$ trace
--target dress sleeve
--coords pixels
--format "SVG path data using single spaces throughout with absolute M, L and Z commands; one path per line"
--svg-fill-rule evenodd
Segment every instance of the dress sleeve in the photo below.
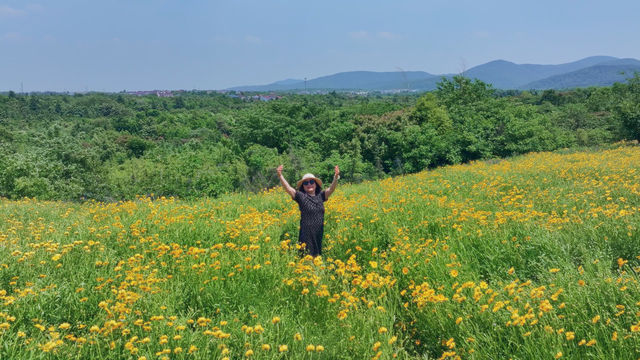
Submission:
M 327 199 L 325 190 L 322 190 L 320 194 L 324 203 L 325 202 L 329 199 Z
M 298 190 L 297 189 L 294 198 L 294 202 L 295 200 L 298 204 L 301 201 L 304 194 L 300 191 Z

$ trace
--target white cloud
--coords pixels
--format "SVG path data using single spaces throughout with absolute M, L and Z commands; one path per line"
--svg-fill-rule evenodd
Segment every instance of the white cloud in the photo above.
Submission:
M 44 11 L 44 7 L 42 5 L 36 4 L 29 4 L 31 5 L 27 5 L 26 8 L 29 12 L 40 12 Z
M 474 31 L 472 35 L 474 38 L 481 39 L 486 39 L 490 38 L 490 33 L 487 31 Z
M 369 33 L 366 31 L 360 30 L 362 31 L 351 32 L 349 33 L 349 37 L 352 39 L 359 40 L 368 39 L 369 37 Z
M 10 17 L 18 17 L 26 15 L 29 13 L 40 12 L 44 11 L 44 7 L 38 4 L 31 4 L 21 9 L 12 7 L 5 5 L 0 5 L 0 18 L 3 17 L 7 18 Z
M 24 37 L 22 34 L 21 34 L 17 32 L 10 32 L 3 34 L 1 38 L 2 40 L 11 41 L 19 41 L 25 38 Z
M 244 39 L 246 42 L 251 43 L 259 43 L 263 40 L 261 38 L 253 35 L 246 35 Z
M 363 30 L 358 31 L 349 32 L 349 37 L 353 40 L 372 40 L 376 39 L 389 40 L 396 40 L 402 37 L 398 35 L 390 32 L 384 31 L 373 33 Z
M 387 40 L 393 40 L 402 38 L 398 35 L 390 32 L 378 32 L 377 34 L 378 38 L 384 39 Z
M 27 13 L 23 10 L 17 9 L 4 5 L 0 5 L 0 17 L 12 17 L 21 16 Z

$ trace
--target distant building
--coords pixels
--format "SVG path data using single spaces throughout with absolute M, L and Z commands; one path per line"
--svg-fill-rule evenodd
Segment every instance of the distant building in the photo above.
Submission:
M 166 90 L 164 91 L 157 91 L 156 94 L 159 97 L 173 97 L 173 93 L 170 91 Z
M 265 102 L 280 99 L 282 98 L 282 96 L 273 94 L 263 94 L 247 95 L 240 92 L 241 93 L 231 94 L 226 95 L 232 98 L 238 98 L 242 100 L 249 101 L 263 101 Z
M 155 95 L 158 97 L 172 97 L 174 96 L 171 90 L 151 90 L 149 91 L 127 91 L 126 94 L 138 96 L 142 96 Z

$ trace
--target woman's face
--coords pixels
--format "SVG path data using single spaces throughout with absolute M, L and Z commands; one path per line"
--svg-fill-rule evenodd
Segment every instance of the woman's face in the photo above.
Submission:
M 311 195 L 315 195 L 316 185 L 315 181 L 312 179 L 308 180 L 305 180 L 303 183 L 303 187 L 306 193 Z

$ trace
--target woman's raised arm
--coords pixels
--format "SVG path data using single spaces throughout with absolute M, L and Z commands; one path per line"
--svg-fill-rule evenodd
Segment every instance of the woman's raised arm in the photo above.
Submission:
M 296 190 L 292 187 L 289 184 L 286 180 L 282 175 L 283 165 L 279 165 L 277 169 L 276 170 L 280 181 L 282 185 L 286 192 L 290 195 L 292 199 L 295 199 Z
M 336 165 L 334 169 L 334 177 L 332 182 L 329 188 L 325 192 L 325 196 L 328 201 L 329 196 L 333 193 L 337 185 L 338 179 L 340 178 L 339 173 L 340 173 L 339 169 L 340 168 Z

